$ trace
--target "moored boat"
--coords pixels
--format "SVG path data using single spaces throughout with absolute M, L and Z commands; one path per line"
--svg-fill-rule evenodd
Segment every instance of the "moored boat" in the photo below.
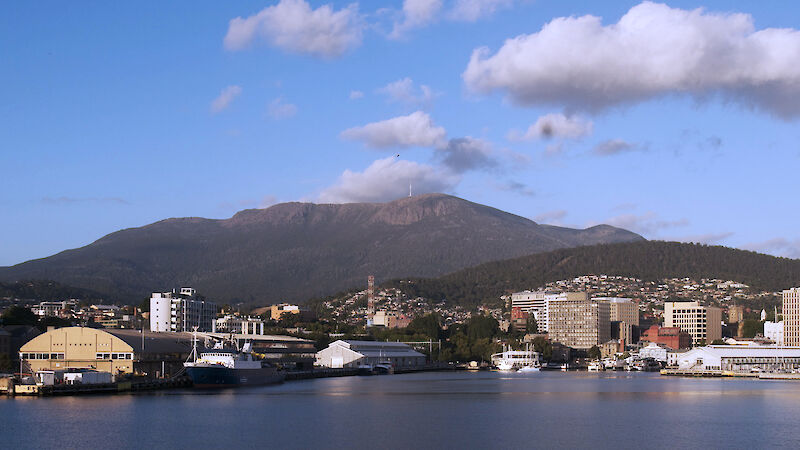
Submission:
M 200 388 L 211 388 L 230 387 L 250 385 L 262 385 L 280 383 L 284 381 L 285 375 L 267 361 L 254 359 L 248 342 L 242 350 L 226 349 L 219 346 L 204 352 L 197 354 L 196 347 L 193 349 L 194 361 L 184 363 L 187 376 L 192 380 L 194 386 Z

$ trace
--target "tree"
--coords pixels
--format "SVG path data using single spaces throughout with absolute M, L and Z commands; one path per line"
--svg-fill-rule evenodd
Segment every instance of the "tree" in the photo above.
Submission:
M 552 357 L 552 344 L 545 338 L 541 336 L 538 336 L 533 339 L 534 350 L 542 355 L 544 359 L 549 361 Z
M 1 317 L 4 325 L 28 325 L 33 326 L 37 324 L 39 318 L 28 308 L 17 306 L 12 306 L 4 311 Z
M 752 319 L 747 319 L 743 321 L 742 328 L 742 336 L 746 338 L 751 338 L 758 334 L 763 334 L 763 324 L 760 320 Z
M 538 332 L 538 324 L 535 317 L 533 313 L 530 313 L 527 319 L 526 326 L 526 332 L 530 334 L 537 334 Z
M 408 330 L 425 335 L 432 339 L 439 339 L 441 331 L 439 323 L 439 316 L 435 314 L 429 314 L 424 316 L 418 317 L 412 320 L 407 328 Z
M 721 339 L 716 339 L 712 341 L 711 345 L 725 345 L 725 341 Z
M 467 334 L 470 340 L 473 341 L 484 338 L 491 338 L 496 336 L 499 331 L 499 324 L 497 320 L 490 316 L 477 315 L 470 318 L 466 323 Z
M 596 360 L 600 359 L 601 355 L 601 351 L 597 345 L 593 345 L 588 351 L 587 354 L 588 358 L 593 359 L 591 360 Z

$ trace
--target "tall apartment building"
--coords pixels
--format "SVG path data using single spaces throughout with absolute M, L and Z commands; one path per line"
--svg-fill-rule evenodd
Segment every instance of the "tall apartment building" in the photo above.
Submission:
M 639 313 L 638 304 L 629 298 L 611 297 L 595 297 L 595 300 L 606 301 L 609 303 L 610 315 L 610 321 L 625 322 L 632 326 L 639 326 Z
M 158 332 L 192 332 L 195 326 L 200 331 L 208 332 L 212 330 L 217 311 L 217 305 L 198 296 L 193 288 L 184 287 L 171 292 L 161 293 L 153 293 L 150 300 L 150 330 Z
M 720 308 L 702 306 L 697 302 L 665 302 L 664 321 L 664 327 L 678 327 L 683 331 L 688 333 L 692 338 L 692 346 L 712 344 L 710 343 L 717 339 L 721 339 L 721 326 L 722 314 Z
M 517 307 L 522 312 L 533 315 L 536 320 L 539 333 L 546 333 L 548 330 L 547 307 L 547 299 L 548 295 L 555 295 L 543 290 L 537 291 L 525 291 L 513 293 L 511 297 L 511 301 L 512 310 Z
M 784 344 L 787 346 L 800 346 L 800 288 L 796 287 L 782 291 L 783 301 L 783 330 Z
M 576 349 L 588 349 L 594 346 L 603 344 L 610 340 L 610 311 L 609 302 L 595 299 L 590 299 L 586 292 L 567 292 L 567 293 L 547 295 L 548 333 L 551 340 Z

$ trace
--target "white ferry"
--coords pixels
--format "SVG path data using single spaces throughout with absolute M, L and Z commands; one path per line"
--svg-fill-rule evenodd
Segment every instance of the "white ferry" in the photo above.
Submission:
M 492 365 L 502 371 L 510 371 L 519 370 L 522 372 L 531 372 L 540 370 L 540 365 L 539 352 L 531 351 L 529 346 L 524 350 L 517 351 L 504 347 L 504 352 L 493 354 L 491 357 Z

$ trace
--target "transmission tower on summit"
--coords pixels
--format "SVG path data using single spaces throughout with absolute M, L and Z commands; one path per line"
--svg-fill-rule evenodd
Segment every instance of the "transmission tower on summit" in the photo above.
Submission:
M 374 298 L 374 276 L 369 274 L 368 278 L 367 301 L 367 313 L 368 319 L 372 319 L 374 315 L 375 311 Z

